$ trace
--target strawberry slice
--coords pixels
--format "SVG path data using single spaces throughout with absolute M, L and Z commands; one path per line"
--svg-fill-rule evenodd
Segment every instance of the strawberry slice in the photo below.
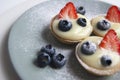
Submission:
M 59 20 L 61 18 L 70 19 L 68 18 L 72 19 L 76 19 L 78 16 L 77 17 L 77 12 L 75 7 L 73 3 L 72 2 L 68 2 L 65 6 L 65 7 L 61 9 L 60 13 L 58 15 Z
M 103 48 L 117 52 L 120 54 L 120 41 L 117 36 L 116 32 L 112 29 L 110 29 L 104 37 L 100 44 L 99 43 L 99 47 Z
M 116 6 L 111 6 L 108 10 L 107 14 L 105 18 L 112 22 L 120 23 L 120 11 L 118 7 Z

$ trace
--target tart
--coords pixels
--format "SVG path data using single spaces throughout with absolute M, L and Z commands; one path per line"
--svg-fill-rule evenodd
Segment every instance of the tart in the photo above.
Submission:
M 83 15 L 79 13 L 77 13 L 76 9 L 73 3 L 72 2 L 68 2 L 65 6 L 65 7 L 60 10 L 59 14 L 58 14 L 54 17 L 53 18 L 51 21 L 50 29 L 53 35 L 60 41 L 64 43 L 69 43 L 67 44 L 75 43 L 79 42 L 87 37 L 91 34 L 93 29 L 91 25 L 89 20 Z
M 103 37 L 110 29 L 116 30 L 114 31 L 118 34 L 117 35 L 119 38 L 120 40 L 120 11 L 118 7 L 116 6 L 111 6 L 108 10 L 107 14 L 105 14 L 97 15 L 96 17 L 92 18 L 91 23 L 91 24 L 93 27 L 93 31 L 95 34 L 95 35 Z
M 76 49 L 75 53 L 78 60 L 81 65 L 88 71 L 96 75 L 102 76 L 111 75 L 119 71 L 120 69 L 120 41 L 117 36 L 116 32 L 113 30 L 111 28 L 103 38 L 101 37 L 95 36 L 91 36 L 85 39 L 80 43 L 78 43 L 77 47 L 76 45 Z

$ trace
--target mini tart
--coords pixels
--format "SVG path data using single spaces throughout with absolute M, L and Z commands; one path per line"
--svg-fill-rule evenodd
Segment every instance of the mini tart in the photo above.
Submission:
M 58 28 L 58 24 L 61 19 L 62 21 L 62 18 L 60 19 L 59 20 L 57 15 L 53 18 L 51 22 L 50 29 L 53 35 L 60 41 L 64 43 L 70 44 L 79 42 L 84 39 L 88 37 L 92 32 L 93 29 L 91 25 L 89 20 L 84 16 L 80 14 L 76 14 L 78 15 L 78 17 L 77 19 L 65 19 L 67 20 L 71 22 L 72 22 L 72 28 L 68 31 L 64 32 L 59 30 Z M 80 26 L 77 22 L 78 18 L 84 18 L 85 18 L 87 23 L 85 27 Z
M 102 37 L 111 29 L 115 30 L 115 32 L 116 32 L 119 39 L 120 39 L 120 30 L 119 32 L 120 28 L 120 23 L 118 23 L 112 22 L 106 19 L 105 16 L 106 15 L 99 15 L 97 16 L 93 18 L 92 17 L 91 24 L 93 27 L 93 31 L 95 34 L 96 35 Z M 102 20 L 105 20 L 109 22 L 111 26 L 109 29 L 105 30 L 101 30 L 97 28 L 97 23 Z
M 120 69 L 120 58 L 119 54 L 115 53 L 117 52 L 112 52 L 112 51 L 99 48 L 99 46 L 98 46 L 102 39 L 102 37 L 92 36 L 90 37 L 89 37 L 84 40 L 76 46 L 75 54 L 77 59 L 82 66 L 88 71 L 91 73 L 96 74 L 94 75 L 102 76 L 111 75 L 119 71 Z M 97 47 L 96 52 L 95 50 L 94 54 L 90 55 L 86 55 L 81 52 L 81 46 L 84 42 L 88 41 L 95 43 L 95 44 Z M 100 60 L 102 55 L 107 55 L 111 56 L 112 60 L 112 64 L 111 65 L 106 67 L 101 64 Z

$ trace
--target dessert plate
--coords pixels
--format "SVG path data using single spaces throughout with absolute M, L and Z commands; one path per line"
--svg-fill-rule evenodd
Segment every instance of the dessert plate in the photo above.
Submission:
M 118 73 L 112 76 L 106 77 L 97 77 L 89 73 L 83 68 L 81 66 L 77 60 L 75 56 L 74 51 L 75 45 L 66 45 L 59 42 L 53 37 L 49 29 L 49 25 L 52 18 L 53 17 L 54 17 L 65 4 L 70 1 L 74 3 L 76 7 L 79 6 L 84 6 L 86 10 L 86 16 L 90 19 L 98 14 L 105 14 L 110 5 L 96 0 L 55 0 L 51 0 L 40 4 L 30 9 L 23 14 L 13 25 L 10 32 L 8 43 L 8 47 L 11 60 L 18 74 L 21 78 L 23 80 L 118 80 L 120 75 L 120 73 Z M 67 58 L 67 62 L 65 66 L 63 68 L 59 69 L 54 69 L 49 66 L 42 68 L 37 67 L 34 63 L 34 61 L 36 58 L 37 54 L 41 47 L 46 46 L 44 45 L 50 44 L 54 46 L 52 47 L 55 47 L 57 51 L 58 52 L 62 53 Z

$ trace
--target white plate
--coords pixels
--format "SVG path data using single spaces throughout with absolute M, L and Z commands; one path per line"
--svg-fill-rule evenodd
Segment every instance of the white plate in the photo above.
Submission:
M 59 11 L 66 3 L 66 2 L 71 1 L 76 5 L 74 6 L 84 6 L 86 10 L 86 15 L 89 19 L 98 14 L 105 14 L 110 5 L 105 3 L 93 0 L 52 0 L 40 4 L 34 7 L 27 11 L 14 23 L 12 28 L 10 32 L 9 40 L 8 45 L 10 56 L 13 64 L 17 72 L 21 78 L 23 80 L 84 80 L 103 80 L 107 79 L 112 80 L 118 80 L 120 75 L 119 73 L 111 77 L 96 77 L 90 74 L 85 70 L 81 66 L 78 62 L 74 54 L 74 51 L 75 45 L 74 45 L 71 47 L 68 45 L 63 44 L 57 41 L 52 35 L 49 29 L 49 25 L 52 18 L 52 17 L 56 15 Z M 61 69 L 52 69 L 52 68 L 48 66 L 44 68 L 39 68 L 35 65 L 34 64 L 34 60 L 36 59 L 37 53 L 40 49 L 41 47 L 46 45 L 47 44 L 51 44 L 56 48 L 57 52 L 59 52 L 63 54 L 67 57 L 67 64 Z

